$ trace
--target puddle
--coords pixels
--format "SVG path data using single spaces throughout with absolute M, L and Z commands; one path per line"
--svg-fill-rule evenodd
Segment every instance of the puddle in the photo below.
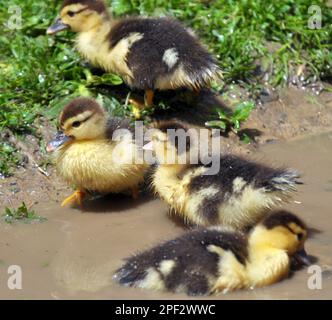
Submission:
M 137 203 L 124 197 L 110 197 L 90 205 L 85 212 L 69 208 L 62 208 L 56 203 L 39 205 L 34 208 L 38 214 L 49 219 L 45 223 L 28 225 L 14 224 L 16 225 L 0 224 L 0 298 L 14 299 L 169 299 L 188 298 L 184 295 L 161 293 L 121 287 L 112 281 L 112 272 L 120 266 L 123 258 L 139 250 L 148 248 L 163 240 L 170 239 L 185 231 L 166 216 L 167 208 L 160 200 L 142 199 Z M 307 252 L 319 259 L 317 263 L 323 269 L 323 290 L 309 290 L 307 284 L 310 274 L 305 270 L 298 271 L 293 277 L 275 285 L 251 291 L 243 291 L 216 296 L 217 299 L 332 299 L 332 218 L 331 211 L 332 165 L 332 133 L 287 143 L 265 146 L 255 158 L 271 163 L 286 165 L 299 169 L 303 174 L 304 184 L 292 203 L 284 206 L 302 217 L 315 232 L 307 244 Z M 7 288 L 7 267 L 12 264 L 21 266 L 23 271 L 23 289 L 12 291 Z

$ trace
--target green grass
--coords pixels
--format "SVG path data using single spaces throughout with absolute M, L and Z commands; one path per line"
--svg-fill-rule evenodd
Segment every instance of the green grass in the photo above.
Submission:
M 326 8 L 323 1 L 301 0 L 283 0 L 271 2 L 248 0 L 227 0 L 221 1 L 193 0 L 109 0 L 115 15 L 139 14 L 144 15 L 172 15 L 194 29 L 203 41 L 218 58 L 224 73 L 224 84 L 214 89 L 226 92 L 230 83 L 236 83 L 246 87 L 254 98 L 258 95 L 263 84 L 262 73 L 257 72 L 258 68 L 269 72 L 268 83 L 273 86 L 285 85 L 300 65 L 304 65 L 307 78 L 318 78 L 331 79 L 332 52 L 331 48 L 332 20 L 332 10 Z M 129 89 L 121 95 L 112 93 L 114 89 L 106 90 L 105 85 L 119 85 L 123 81 L 115 75 L 103 75 L 92 70 L 85 64 L 73 48 L 73 34 L 68 32 L 55 37 L 45 36 L 46 29 L 57 15 L 61 1 L 27 0 L 2 0 L 0 4 L 0 22 L 6 22 L 9 18 L 8 7 L 15 5 L 21 6 L 23 17 L 22 30 L 10 30 L 2 25 L 0 37 L 0 130 L 8 128 L 17 135 L 23 135 L 28 132 L 35 132 L 35 121 L 38 117 L 46 116 L 52 119 L 56 117 L 64 102 L 75 96 L 83 95 L 94 96 L 105 103 L 110 111 L 123 116 L 130 115 L 130 109 L 125 103 Z M 8 146 L 3 140 L 0 144 L 0 173 L 6 174 L 10 172 L 10 167 L 17 164 L 17 158 L 13 152 L 8 152 Z M 308 7 L 313 4 L 321 5 L 323 16 L 323 28 L 319 30 L 310 30 L 307 26 L 309 18 Z M 162 102 L 167 108 L 167 101 Z
M 153 0 L 138 1 L 113 0 L 115 14 L 128 14 L 133 13 L 147 15 L 153 14 L 158 15 L 170 14 L 183 21 L 197 32 L 219 59 L 220 65 L 224 71 L 226 84 L 232 81 L 243 81 L 248 82 L 256 80 L 253 72 L 257 66 L 257 59 L 263 59 L 262 67 L 269 65 L 273 69 L 270 81 L 273 85 L 283 84 L 287 79 L 291 68 L 303 64 L 307 66 L 309 74 L 318 76 L 331 77 L 331 68 L 326 70 L 327 66 L 332 64 L 331 37 L 332 10 L 324 5 L 325 1 L 298 0 L 265 1 L 253 0 L 199 1 L 175 0 L 171 1 Z M 319 30 L 309 30 L 308 25 L 309 16 L 308 9 L 312 4 L 317 4 L 322 8 L 323 18 L 323 28 Z M 271 54 L 268 49 L 271 44 L 277 44 L 278 50 Z
M 26 224 L 37 223 L 41 223 L 47 221 L 47 219 L 43 217 L 37 215 L 34 210 L 29 209 L 24 202 L 16 209 L 12 208 L 6 208 L 4 213 L 2 216 L 2 220 L 7 223 L 10 224 L 17 222 L 25 223 Z

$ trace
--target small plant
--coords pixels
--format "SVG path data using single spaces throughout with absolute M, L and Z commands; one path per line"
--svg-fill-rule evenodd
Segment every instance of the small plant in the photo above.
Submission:
M 2 216 L 3 220 L 7 223 L 11 224 L 16 222 L 20 222 L 28 224 L 33 223 L 41 223 L 46 221 L 48 219 L 43 217 L 36 215 L 35 211 L 28 208 L 24 202 L 22 202 L 22 203 L 17 209 L 13 209 L 6 207 L 5 212 Z
M 17 152 L 14 147 L 13 147 L 7 143 L 0 141 L 0 178 L 10 176 L 12 173 L 12 168 L 16 166 L 20 163 L 21 158 Z
M 232 114 L 228 114 L 224 111 L 220 109 L 216 110 L 219 116 L 219 120 L 209 121 L 204 124 L 208 127 L 218 128 L 226 132 L 230 130 L 237 134 L 238 134 L 241 124 L 247 120 L 255 106 L 253 102 L 245 102 L 238 104 L 235 110 Z

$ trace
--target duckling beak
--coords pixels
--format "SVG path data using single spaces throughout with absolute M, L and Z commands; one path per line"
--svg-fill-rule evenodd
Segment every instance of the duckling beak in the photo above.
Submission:
M 304 248 L 303 249 L 299 251 L 294 254 L 294 257 L 298 263 L 302 265 L 309 266 L 312 264 L 309 257 Z
M 153 151 L 153 143 L 151 140 L 150 142 L 146 144 L 143 146 L 143 150 L 152 151 Z
M 57 149 L 63 145 L 67 142 L 71 140 L 72 140 L 72 138 L 68 136 L 67 136 L 62 132 L 57 132 L 55 139 L 49 142 L 46 147 L 46 151 L 50 153 L 50 152 L 54 152 Z
M 52 35 L 69 28 L 69 25 L 63 23 L 63 22 L 60 17 L 59 18 L 58 17 L 52 26 L 51 26 L 47 29 L 47 33 L 48 35 Z

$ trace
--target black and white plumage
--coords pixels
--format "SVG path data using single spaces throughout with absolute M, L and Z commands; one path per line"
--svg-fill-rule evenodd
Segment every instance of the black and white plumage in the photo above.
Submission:
M 165 159 L 173 159 L 172 155 L 177 155 L 179 151 L 171 136 L 161 131 L 157 131 L 153 134 L 150 146 L 159 162 L 152 175 L 152 186 L 157 195 L 165 201 L 170 207 L 170 212 L 183 218 L 187 224 L 197 226 L 206 226 L 221 225 L 234 227 L 240 229 L 245 229 L 252 226 L 275 207 L 290 199 L 299 181 L 299 175 L 294 169 L 270 167 L 233 154 L 216 154 L 209 162 L 201 161 L 197 164 L 191 164 L 189 160 L 190 148 L 186 150 L 187 163 L 183 164 L 173 163 L 165 163 Z M 209 174 L 212 163 L 219 168 L 215 173 Z
M 207 294 L 210 290 L 209 277 L 215 279 L 218 274 L 218 255 L 206 249 L 208 246 L 213 245 L 231 251 L 237 258 L 241 264 L 245 263 L 248 257 L 248 252 L 246 239 L 243 234 L 229 231 L 223 231 L 216 229 L 200 229 L 189 232 L 178 238 L 166 242 L 151 249 L 130 257 L 122 268 L 120 268 L 114 278 L 120 282 L 120 284 L 158 290 L 165 290 L 175 292 L 185 291 L 188 295 L 202 295 Z
M 128 258 L 124 265 L 116 272 L 114 279 L 123 285 L 153 290 L 177 292 L 183 292 L 189 295 L 206 295 L 214 293 L 231 291 L 237 289 L 259 287 L 274 283 L 288 276 L 290 270 L 291 258 L 295 257 L 303 264 L 308 264 L 309 260 L 304 250 L 304 243 L 307 237 L 307 229 L 304 223 L 297 217 L 291 213 L 284 211 L 276 211 L 251 230 L 249 235 L 239 232 L 213 227 L 213 228 L 193 230 L 173 240 L 168 241 L 148 250 Z
M 195 36 L 191 33 L 177 20 L 170 18 L 129 18 L 118 21 L 113 27 L 108 35 L 112 49 L 123 39 L 127 38 L 132 34 L 137 33 L 143 36 L 141 39 L 132 44 L 126 58 L 128 67 L 133 73 L 133 77 L 131 85 L 136 88 L 144 90 L 151 89 L 173 89 L 187 87 L 194 89 L 199 89 L 209 85 L 211 81 L 219 76 L 220 70 L 215 59 L 199 41 Z
M 217 60 L 212 56 L 195 35 L 178 21 L 172 18 L 153 18 L 133 17 L 113 20 L 103 0 L 64 0 L 60 15 L 55 24 L 48 29 L 48 34 L 53 34 L 68 28 L 78 33 L 76 48 L 89 61 L 107 71 L 119 74 L 131 88 L 145 90 L 146 94 L 146 104 L 150 106 L 153 102 L 153 90 L 164 90 L 182 88 L 197 90 L 209 86 L 211 82 L 221 77 L 221 71 L 217 64 Z

